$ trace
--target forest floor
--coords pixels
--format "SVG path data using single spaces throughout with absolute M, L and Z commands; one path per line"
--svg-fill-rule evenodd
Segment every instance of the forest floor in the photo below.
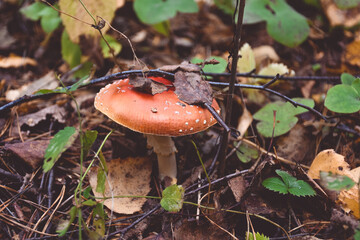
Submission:
M 338 161 L 337 169 L 349 171 L 360 166 L 360 112 L 340 115 L 330 111 L 324 105 L 325 94 L 334 84 L 340 84 L 340 75 L 345 72 L 358 76 L 360 65 L 360 29 L 331 26 L 333 21 L 323 9 L 312 7 L 298 0 L 291 6 L 310 21 L 310 36 L 298 47 L 290 48 L 275 41 L 267 32 L 265 22 L 243 26 L 240 47 L 247 42 L 255 52 L 258 70 L 273 62 L 283 63 L 298 76 L 310 77 L 305 80 L 297 79 L 279 80 L 270 88 L 290 98 L 309 98 L 314 100 L 314 108 L 324 116 L 335 117 L 325 120 L 310 111 L 297 115 L 298 120 L 289 132 L 275 137 L 263 137 L 257 128 L 258 120 L 253 119 L 253 115 L 267 104 L 282 99 L 268 92 L 236 87 L 232 104 L 231 127 L 240 130 L 241 137 L 230 139 L 226 152 L 226 164 L 216 162 L 207 180 L 200 160 L 208 170 L 219 148 L 223 128 L 217 124 L 203 132 L 175 138 L 177 165 L 177 183 L 185 189 L 182 208 L 175 212 L 166 211 L 158 204 L 165 183 L 159 181 L 155 154 L 148 148 L 144 135 L 117 124 L 94 108 L 95 94 L 108 83 L 95 84 L 66 94 L 55 94 L 26 101 L 0 114 L 0 239 L 41 239 L 56 238 L 58 226 L 69 224 L 64 239 L 79 239 L 79 222 L 83 239 L 121 238 L 128 239 L 246 239 L 246 231 L 257 232 L 274 239 L 352 239 L 359 224 L 359 209 L 349 209 L 340 197 L 341 193 L 326 189 L 322 183 L 309 177 L 308 171 L 316 156 L 323 151 Z M 176 65 L 194 58 L 207 59 L 211 56 L 218 56 L 231 63 L 228 57 L 233 47 L 234 28 L 232 18 L 213 5 L 201 4 L 199 13 L 180 13 L 170 20 L 170 35 L 165 37 L 149 25 L 141 23 L 134 12 L 131 0 L 116 11 L 111 25 L 132 41 L 133 49 L 127 41 L 112 29 L 108 32 L 121 43 L 122 48 L 114 63 L 113 59 L 102 57 L 99 38 L 82 38 L 79 44 L 84 58 L 93 62 L 92 78 L 97 78 L 125 70 L 154 69 L 167 65 Z M 53 89 L 59 86 L 58 75 L 66 86 L 75 83 L 70 67 L 63 59 L 61 46 L 63 26 L 46 35 L 38 22 L 29 20 L 20 11 L 21 6 L 15 1 L 0 1 L 0 107 L 26 94 L 30 95 L 40 89 Z M 59 157 L 50 171 L 43 171 L 44 154 L 55 134 L 66 127 L 80 128 L 79 115 L 82 131 L 98 135 L 81 164 L 81 133 L 76 133 L 59 150 Z M 265 188 L 262 183 L 266 179 L 277 176 L 276 170 L 282 170 L 299 180 L 306 181 L 317 194 L 313 196 L 296 196 L 292 194 L 282 194 Z M 113 195 L 146 195 L 158 198 L 121 198 L 109 199 L 105 207 L 95 202 L 93 196 L 102 163 L 108 166 L 107 179 L 115 188 Z M 228 87 L 213 86 L 213 91 L 225 117 Z M 218 82 L 229 82 L 229 76 L 221 76 L 211 79 Z M 359 207 L 359 193 L 352 192 L 352 201 Z M 239 83 L 250 83 L 250 78 L 238 77 Z M 360 9 L 352 11 L 353 20 L 360 14 Z M 133 50 L 142 64 L 134 60 Z M 84 171 L 89 167 L 89 171 L 85 176 Z

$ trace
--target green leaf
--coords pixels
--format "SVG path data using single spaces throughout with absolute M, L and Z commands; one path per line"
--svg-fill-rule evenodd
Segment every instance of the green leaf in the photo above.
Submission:
M 334 0 L 334 2 L 340 9 L 344 9 L 353 8 L 359 5 L 360 4 L 360 0 Z
M 75 216 L 76 218 L 78 212 L 78 208 L 75 206 L 74 206 L 70 209 L 69 213 L 70 219 L 68 220 L 62 221 L 58 226 L 56 231 L 59 235 L 60 237 L 64 236 L 67 232 L 68 229 L 72 223 L 75 219 Z
M 256 159 L 259 157 L 259 153 L 257 149 L 247 144 L 241 144 L 237 150 L 236 152 L 238 159 L 244 163 L 247 163 L 254 159 Z M 238 145 L 237 144 L 237 142 L 234 142 L 234 146 Z
M 360 96 L 356 89 L 352 86 L 347 85 L 343 84 L 340 84 L 333 87 L 328 90 L 324 105 L 330 110 L 334 112 L 343 113 L 352 113 L 356 112 L 360 110 Z
M 234 2 L 233 0 L 214 0 L 215 5 L 221 10 L 225 13 L 230 15 L 232 16 L 234 12 L 235 9 Z
M 220 63 L 216 64 L 208 64 L 204 65 L 203 70 L 205 72 L 217 73 L 221 73 L 225 72 L 227 65 L 227 61 L 221 57 L 216 56 L 212 56 L 207 59 L 207 60 L 211 60 L 214 59 Z M 193 58 L 191 61 L 191 63 L 195 64 L 204 62 L 205 61 L 199 58 Z
M 287 194 L 288 192 L 288 187 L 280 178 L 276 177 L 271 177 L 273 178 L 268 178 L 263 181 L 262 184 L 264 187 L 272 191 L 274 191 L 283 194 Z
M 360 240 L 360 224 L 355 231 L 355 233 L 353 237 L 354 237 L 354 240 Z
M 97 137 L 98 133 L 96 130 L 88 130 L 84 133 L 83 140 L 83 148 L 84 158 L 86 158 L 88 154 L 91 147 L 95 141 Z
M 86 188 L 85 189 L 83 192 L 83 197 L 86 199 L 90 197 L 90 193 L 92 189 L 91 186 L 89 186 Z
M 158 32 L 166 37 L 169 37 L 170 35 L 170 21 L 168 20 L 154 24 L 152 24 L 152 27 Z
M 174 184 L 164 189 L 162 193 L 162 198 L 160 202 L 161 206 L 167 211 L 172 212 L 178 212 L 182 208 L 183 202 L 184 192 L 184 188 L 180 185 L 178 185 Z
M 294 107 L 291 103 L 287 102 L 276 101 L 276 102 L 268 104 L 262 108 L 254 114 L 253 118 L 260 121 L 256 126 L 258 131 L 265 137 L 272 137 L 274 117 L 274 111 L 276 111 L 275 129 L 274 133 L 274 137 L 279 136 L 286 133 L 293 127 L 294 127 L 298 120 L 298 119 L 294 116 L 308 111 L 307 109 L 300 107 Z M 311 99 L 297 98 L 293 98 L 294 101 L 301 103 L 309 107 L 314 107 L 314 101 Z
M 69 92 L 75 91 L 80 87 L 84 85 L 86 85 L 82 83 L 89 77 L 87 76 L 85 76 L 83 77 L 71 86 L 71 88 L 67 91 L 71 91 Z
M 356 79 L 353 75 L 346 73 L 342 73 L 340 79 L 341 77 L 341 80 L 342 84 L 346 85 L 350 85 L 348 86 L 352 85 L 352 82 Z
M 296 196 L 312 196 L 316 195 L 316 193 L 310 185 L 302 180 L 297 180 L 297 179 L 286 172 L 281 170 L 276 170 L 276 172 L 281 178 L 281 179 L 276 177 L 270 178 L 267 179 L 263 181 L 262 185 L 268 189 L 274 191 L 278 192 L 282 194 L 286 194 L 289 193 Z
M 71 41 L 66 31 L 64 30 L 61 37 L 61 48 L 62 58 L 69 64 L 70 68 L 72 68 L 80 64 L 81 60 L 81 50 L 79 46 Z
M 102 203 L 97 203 L 97 204 L 93 211 L 93 225 L 95 229 L 95 232 L 101 237 L 97 239 L 104 239 L 105 231 L 105 216 L 104 207 Z
M 360 97 L 360 78 L 358 78 L 354 80 L 351 85 L 357 92 L 359 95 Z
M 355 183 L 352 179 L 347 176 L 334 174 L 330 172 L 325 172 L 321 171 L 320 174 L 320 179 L 329 190 L 341 191 L 342 190 L 347 190 L 351 188 L 355 185 Z
M 261 19 L 267 21 L 267 30 L 270 36 L 277 41 L 289 47 L 294 47 L 300 44 L 308 37 L 310 30 L 306 18 L 302 15 L 298 13 L 291 7 L 287 4 L 285 0 L 279 0 L 275 1 L 271 0 L 252 0 L 247 2 L 245 9 L 245 17 L 251 19 L 254 24 L 254 19 L 257 20 Z
M 256 231 L 255 236 L 256 240 L 269 240 L 269 237 L 266 236 L 257 232 Z M 254 238 L 253 233 L 249 232 L 249 240 L 254 240 Z M 245 238 L 247 237 L 246 235 Z
M 46 33 L 49 33 L 53 31 L 58 28 L 61 22 L 61 19 L 57 11 L 52 8 L 49 5 L 40 12 L 41 16 L 42 14 L 41 20 L 40 22 L 43 29 Z
M 288 189 L 289 193 L 295 196 L 301 197 L 304 196 L 315 196 L 316 194 L 315 190 L 306 182 L 302 180 L 299 180 L 292 182 Z
M 34 21 L 35 21 L 39 20 L 42 16 L 42 10 L 48 6 L 43 3 L 39 2 L 36 2 L 26 7 L 20 9 L 20 12 L 28 18 Z
M 77 130 L 73 127 L 66 127 L 62 130 L 61 130 L 51 139 L 49 144 L 45 152 L 43 167 L 44 172 L 46 172 L 50 170 L 61 155 L 66 149 L 72 145 L 75 140 L 77 135 Z
M 106 175 L 108 172 L 108 170 L 105 158 L 104 157 L 102 151 L 100 151 L 99 155 L 100 163 L 100 167 L 98 168 L 97 177 L 97 181 L 96 192 L 104 194 L 105 191 Z
M 82 205 L 89 206 L 94 206 L 98 203 L 97 202 L 91 199 L 87 200 L 83 202 L 82 201 Z
M 155 24 L 160 22 L 165 21 L 175 16 L 177 12 L 190 13 L 194 13 L 198 12 L 198 8 L 197 3 L 193 0 L 150 0 L 152 1 L 146 0 L 135 0 L 134 5 L 134 9 L 138 17 L 143 23 L 150 24 Z
M 121 52 L 122 47 L 121 43 L 111 36 L 106 34 L 106 35 L 103 36 L 113 50 L 115 56 Z M 104 40 L 104 39 L 101 38 L 100 45 L 102 49 L 102 53 L 105 59 L 106 58 L 111 58 L 112 56 L 112 55 L 108 46 Z

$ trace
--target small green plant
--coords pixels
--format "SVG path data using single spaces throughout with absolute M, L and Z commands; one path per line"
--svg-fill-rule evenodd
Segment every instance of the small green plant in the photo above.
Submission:
M 177 212 L 181 210 L 184 200 L 183 201 L 184 193 L 184 188 L 180 185 L 178 185 L 174 184 L 164 189 L 160 203 L 163 208 L 167 211 L 172 212 Z
M 342 84 L 337 85 L 329 89 L 325 101 L 325 106 L 330 110 L 334 112 L 341 113 L 352 113 L 360 111 L 360 78 L 356 78 L 348 73 L 343 73 L 341 76 L 341 80 Z
M 301 197 L 306 196 L 313 196 L 317 194 L 309 184 L 302 180 L 299 180 L 292 176 L 288 173 L 284 171 L 280 170 L 276 170 L 277 175 L 281 176 L 279 177 L 274 177 L 265 179 L 262 183 L 263 186 L 268 189 L 277 192 L 281 194 L 287 194 L 289 193 L 295 196 Z
M 255 240 L 253 239 L 260 240 L 269 240 L 269 237 L 266 236 L 257 232 L 255 234 L 255 239 L 253 233 L 249 232 L 248 234 L 249 234 L 247 238 L 247 232 L 245 238 L 245 239 L 250 240 Z
M 359 5 L 360 4 L 360 0 L 334 0 L 334 2 L 338 7 L 342 9 L 346 9 L 353 8 Z
M 253 118 L 260 121 L 256 124 L 257 131 L 265 137 L 279 136 L 288 132 L 292 128 L 294 127 L 298 120 L 297 115 L 308 111 L 307 109 L 300 107 L 294 107 L 290 102 L 286 102 L 276 101 L 268 104 L 262 108 L 254 114 Z M 314 102 L 312 99 L 296 98 L 291 99 L 305 105 L 309 107 L 314 107 Z M 274 111 L 276 111 L 275 128 L 274 127 Z M 272 133 L 274 128 L 274 134 Z

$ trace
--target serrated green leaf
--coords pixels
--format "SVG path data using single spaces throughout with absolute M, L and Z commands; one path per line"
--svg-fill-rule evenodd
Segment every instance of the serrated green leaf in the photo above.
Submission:
M 271 177 L 273 178 L 268 178 L 263 181 L 262 184 L 264 187 L 272 191 L 274 191 L 283 194 L 287 194 L 288 192 L 288 187 L 280 178 L 276 177 Z
M 61 48 L 62 58 L 69 64 L 70 68 L 72 68 L 80 64 L 81 58 L 81 50 L 79 46 L 71 41 L 66 30 L 64 30 L 61 37 Z
M 111 36 L 106 34 L 104 36 L 105 39 L 113 50 L 115 56 L 121 52 L 122 46 L 120 42 Z M 100 45 L 102 49 L 102 53 L 105 59 L 106 58 L 111 58 L 112 56 L 112 55 L 108 46 L 104 40 L 104 39 L 101 38 L 100 43 Z
M 78 212 L 78 208 L 75 206 L 74 206 L 70 209 L 69 214 L 70 218 L 71 219 L 62 221 L 62 223 L 58 224 L 56 231 L 59 235 L 60 237 L 64 236 L 67 232 L 68 229 L 72 223 L 75 219 L 75 216 L 76 218 Z
M 262 108 L 257 112 L 253 116 L 253 118 L 260 121 L 256 126 L 258 131 L 265 137 L 272 137 L 274 117 L 274 111 L 276 111 L 276 117 L 275 126 L 274 137 L 279 136 L 286 133 L 293 127 L 294 127 L 298 120 L 295 115 L 303 113 L 308 111 L 307 109 L 300 107 L 295 107 L 289 102 L 283 103 L 285 102 L 276 101 L 276 102 L 268 104 Z M 314 106 L 314 102 L 312 99 L 294 98 L 293 100 L 299 103 L 301 103 L 307 106 L 312 107 Z
M 165 21 L 175 16 L 177 12 L 190 13 L 194 13 L 198 12 L 198 8 L 197 3 L 193 0 L 169 0 L 165 1 L 161 0 L 151 0 L 153 1 L 145 0 L 135 0 L 134 4 L 134 8 L 135 12 L 140 20 L 144 23 L 149 24 L 155 24 L 160 22 Z
M 245 15 L 246 18 L 253 17 L 253 19 L 261 19 L 267 21 L 267 30 L 270 36 L 277 41 L 289 47 L 294 47 L 300 44 L 308 37 L 310 30 L 309 26 L 305 17 L 297 12 L 283 0 L 271 1 L 273 0 L 253 0 L 247 2 L 245 9 L 246 10 Z
M 243 162 L 243 163 L 247 163 L 254 159 L 257 159 L 259 156 L 259 152 L 257 149 L 250 146 L 246 144 L 241 144 L 238 149 L 237 148 L 236 154 L 239 160 Z M 237 142 L 234 142 L 234 146 L 238 145 L 237 144 Z
M 214 59 L 220 63 L 216 64 L 208 64 L 204 65 L 203 70 L 205 72 L 217 73 L 221 73 L 225 72 L 227 65 L 227 61 L 221 57 L 216 56 L 212 56 L 207 59 L 207 60 L 211 60 Z M 193 58 L 191 61 L 191 63 L 195 64 L 204 62 L 205 61 L 199 58 Z
M 26 7 L 20 9 L 20 12 L 28 18 L 34 21 L 36 21 L 40 19 L 42 15 L 42 10 L 47 7 L 44 3 L 38 2 L 36 2 Z
M 275 171 L 277 175 L 279 175 L 280 176 L 287 187 L 290 187 L 291 185 L 292 184 L 298 180 L 285 171 L 279 170 L 279 169 Z
M 96 130 L 88 130 L 84 133 L 83 140 L 83 148 L 84 158 L 86 158 L 88 154 L 91 147 L 95 141 L 97 137 L 98 133 Z
M 342 84 L 333 87 L 328 90 L 324 105 L 330 110 L 334 112 L 343 113 L 352 113 L 356 112 L 360 110 L 360 96 L 356 89 L 353 87 L 348 85 Z
M 255 236 L 256 240 L 269 240 L 269 237 L 266 236 L 257 232 L 256 231 Z M 253 233 L 249 232 L 249 240 L 254 240 L 254 238 Z
M 347 176 L 343 175 L 332 174 L 331 172 L 325 172 L 321 171 L 320 174 L 320 178 L 322 182 L 329 190 L 341 191 L 342 190 L 347 190 L 351 188 L 355 185 L 355 183 L 352 179 Z
M 184 188 L 180 185 L 178 185 L 174 184 L 164 189 L 162 193 L 162 198 L 160 202 L 161 206 L 167 211 L 172 212 L 177 212 L 181 210 L 183 203 L 184 192 Z
M 356 78 L 352 75 L 348 73 L 342 73 L 340 79 L 341 77 L 341 80 L 342 84 L 347 85 L 349 85 L 349 87 Z
M 46 172 L 50 170 L 61 155 L 66 149 L 72 145 L 75 140 L 77 135 L 77 130 L 73 127 L 66 127 L 62 130 L 61 130 L 51 139 L 49 144 L 45 152 L 43 167 L 43 171 Z
M 316 194 L 316 193 L 312 187 L 306 182 L 302 180 L 297 180 L 293 182 L 291 182 L 291 183 L 288 190 L 290 194 L 300 197 L 307 196 L 315 196 Z

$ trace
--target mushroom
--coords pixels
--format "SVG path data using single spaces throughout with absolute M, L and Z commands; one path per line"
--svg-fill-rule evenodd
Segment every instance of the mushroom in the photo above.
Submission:
M 162 181 L 167 175 L 175 183 L 177 171 L 175 154 L 176 150 L 175 145 L 171 137 L 187 135 L 203 131 L 216 123 L 217 121 L 208 110 L 196 105 L 190 105 L 180 100 L 174 91 L 174 87 L 170 87 L 165 91 L 154 95 L 138 91 L 134 86 L 129 83 L 129 79 L 123 79 L 107 85 L 96 95 L 94 104 L 97 109 L 119 124 L 124 126 L 134 131 L 144 133 L 147 137 L 147 141 L 157 155 L 159 172 L 159 177 Z M 169 80 L 159 77 L 148 77 L 153 81 L 162 83 L 167 86 L 173 84 Z M 214 98 L 212 106 L 217 112 L 220 112 L 220 108 Z

